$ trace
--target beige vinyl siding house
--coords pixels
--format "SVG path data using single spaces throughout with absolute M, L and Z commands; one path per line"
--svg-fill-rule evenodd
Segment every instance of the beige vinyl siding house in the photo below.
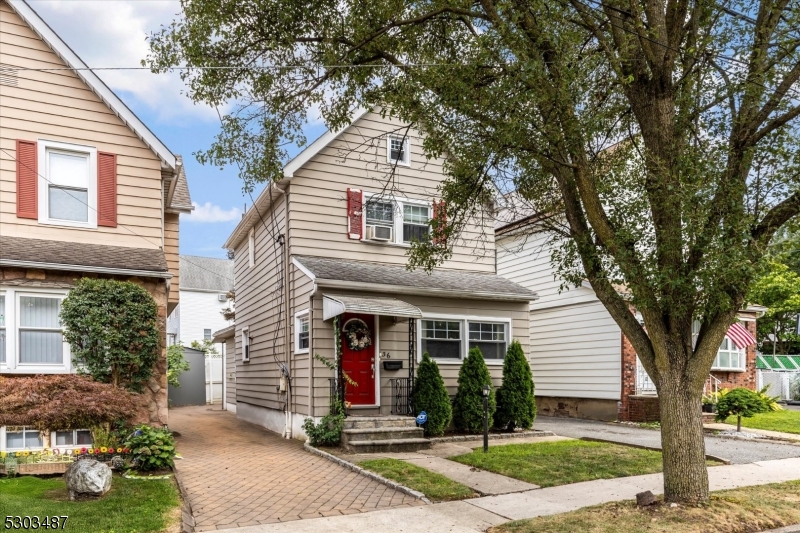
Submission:
M 415 366 L 425 349 L 437 358 L 450 394 L 455 394 L 457 372 L 471 342 L 468 330 L 483 327 L 497 339 L 483 346 L 503 353 L 513 338 L 528 352 L 528 308 L 536 294 L 498 276 L 495 271 L 493 229 L 490 225 L 471 224 L 453 244 L 453 257 L 430 275 L 405 270 L 411 235 L 427 238 L 442 175 L 442 161 L 424 158 L 420 134 L 398 121 L 369 112 L 359 112 L 348 127 L 322 136 L 284 167 L 284 179 L 268 187 L 256 200 L 223 247 L 234 251 L 236 294 L 235 353 L 227 354 L 236 371 L 228 373 L 227 391 L 235 390 L 236 415 L 288 436 L 304 437 L 301 427 L 304 417 L 322 417 L 330 411 L 333 390 L 341 378 L 314 357 L 314 353 L 337 364 L 360 384 L 344 394 L 353 414 L 381 416 L 408 413 L 408 388 Z M 334 327 L 345 329 L 350 322 L 370 336 L 369 346 L 351 350 L 344 334 L 340 361 L 334 348 Z M 442 344 L 423 337 L 434 330 L 434 321 L 451 327 L 449 358 L 439 357 Z M 500 382 L 503 361 L 501 357 L 488 361 L 495 384 Z M 390 187 L 386 187 L 387 173 L 394 169 Z
M 189 191 L 180 157 L 171 152 L 80 59 L 23 0 L 0 0 L 0 181 L 0 375 L 15 376 L 74 372 L 68 345 L 63 342 L 58 316 L 59 305 L 77 279 L 84 276 L 131 280 L 145 287 L 158 304 L 164 341 L 166 315 L 178 302 L 177 252 L 179 235 L 179 214 L 192 210 Z M 146 393 L 151 395 L 146 421 L 157 424 L 167 423 L 166 360 L 164 352 Z M 0 449 L 8 449 L 10 431 L 0 428 Z

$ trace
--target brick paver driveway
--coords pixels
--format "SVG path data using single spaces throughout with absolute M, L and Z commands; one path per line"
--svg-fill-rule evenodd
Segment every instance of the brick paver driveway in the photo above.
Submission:
M 300 441 L 283 439 L 278 435 L 258 426 L 239 420 L 230 412 L 201 406 L 170 409 L 169 428 L 179 433 L 177 448 L 183 459 L 176 461 L 176 470 L 191 505 L 197 532 L 251 525 L 356 513 L 401 506 L 420 505 L 418 500 L 305 451 Z

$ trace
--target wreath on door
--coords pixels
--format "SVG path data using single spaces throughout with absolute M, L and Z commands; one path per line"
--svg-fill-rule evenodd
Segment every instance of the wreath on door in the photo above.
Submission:
M 366 323 L 359 319 L 351 319 L 344 325 L 344 331 L 349 349 L 355 351 L 359 351 L 371 346 L 372 343 L 369 328 Z

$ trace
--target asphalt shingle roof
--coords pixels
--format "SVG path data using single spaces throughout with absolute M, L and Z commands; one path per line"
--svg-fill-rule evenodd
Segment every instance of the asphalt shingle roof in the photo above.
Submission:
M 180 265 L 180 289 L 215 290 L 226 292 L 234 289 L 234 265 L 232 260 L 186 255 L 181 255 L 179 259 Z
M 439 269 L 433 271 L 430 275 L 421 270 L 409 271 L 405 267 L 347 260 L 295 255 L 293 258 L 310 271 L 318 280 L 331 280 L 369 284 L 409 287 L 409 293 L 413 294 L 414 289 L 435 290 L 446 292 L 473 292 L 478 298 L 482 295 L 506 296 L 510 299 L 526 298 L 532 300 L 539 298 L 536 293 L 498 275 Z
M 19 261 L 58 264 L 80 267 L 93 267 L 164 272 L 168 270 L 164 252 L 160 249 L 149 249 L 47 240 L 5 236 L 0 236 L 0 265 L 5 261 Z

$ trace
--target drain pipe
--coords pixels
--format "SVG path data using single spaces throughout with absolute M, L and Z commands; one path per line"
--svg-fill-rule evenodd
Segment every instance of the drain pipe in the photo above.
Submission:
M 289 338 L 290 324 L 293 319 L 294 306 L 290 309 L 289 278 L 289 245 L 290 241 L 289 234 L 289 195 L 279 187 L 275 187 L 283 193 L 284 203 L 284 212 L 286 233 L 284 239 L 283 262 L 283 270 L 284 274 L 283 278 L 285 303 L 284 307 L 286 312 L 284 324 L 284 336 L 285 358 L 287 373 L 285 377 L 286 410 L 285 419 L 285 439 L 292 439 L 292 427 L 293 421 L 292 402 L 293 398 L 292 383 L 292 371 L 291 344 L 292 340 Z

